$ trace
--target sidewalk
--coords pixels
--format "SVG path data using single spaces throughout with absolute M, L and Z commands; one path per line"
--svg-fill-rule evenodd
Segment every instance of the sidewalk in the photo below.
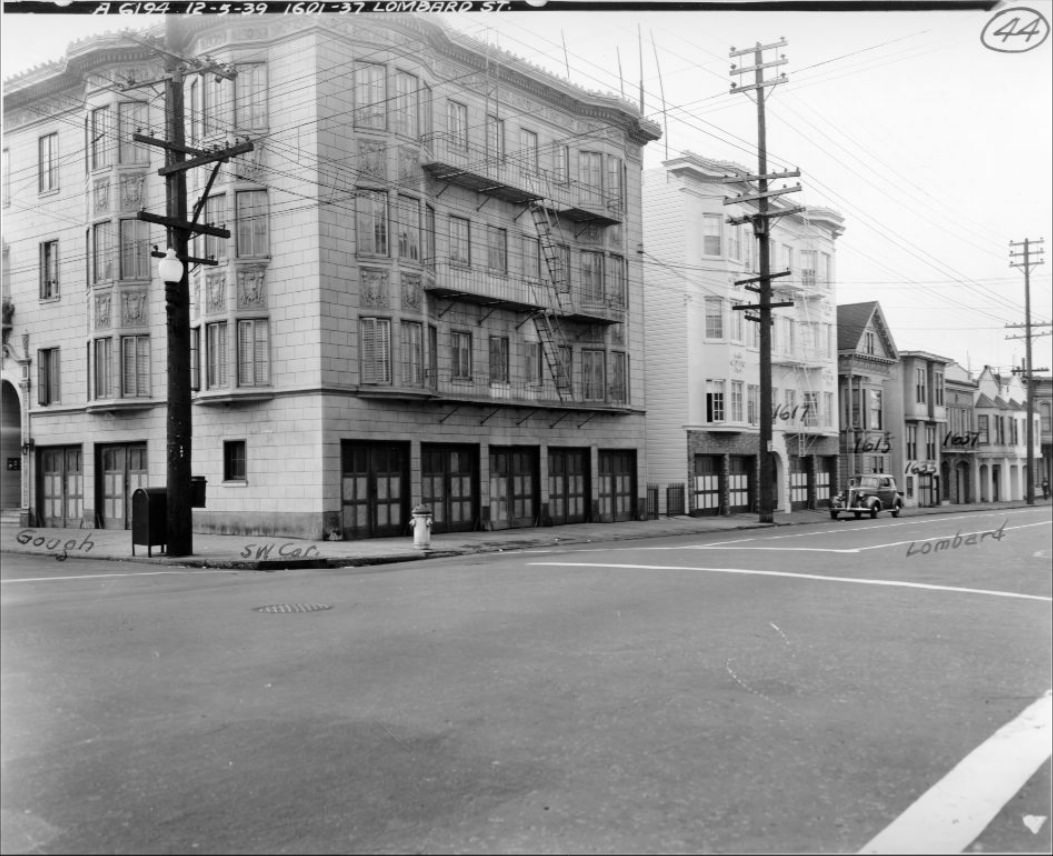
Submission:
M 416 550 L 411 536 L 351 541 L 315 541 L 256 535 L 193 534 L 193 556 L 169 558 L 154 547 L 149 558 L 146 546 L 136 545 L 133 557 L 131 530 L 25 528 L 5 522 L 0 528 L 0 552 L 31 553 L 68 557 L 102 559 L 184 567 L 239 569 L 269 571 L 299 568 L 328 568 L 355 567 L 458 555 L 529 549 L 536 550 L 597 541 L 622 541 L 715 532 L 814 524 L 843 525 L 852 518 L 835 523 L 826 510 L 815 511 L 775 512 L 773 524 L 759 524 L 757 514 L 738 514 L 725 517 L 662 517 L 655 520 L 612 523 L 593 523 L 526 529 L 433 534 L 429 550 Z M 901 518 L 1028 507 L 1024 500 L 1009 502 L 906 509 Z M 1050 507 L 1051 501 L 1036 498 L 1034 507 Z M 891 518 L 883 513 L 874 525 Z

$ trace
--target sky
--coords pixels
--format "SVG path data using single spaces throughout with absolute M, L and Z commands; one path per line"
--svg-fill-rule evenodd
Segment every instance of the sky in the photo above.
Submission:
M 1010 267 L 1010 242 L 1041 239 L 1053 245 L 1053 36 L 1027 52 L 992 51 L 991 46 L 1027 44 L 1026 34 L 998 38 L 987 25 L 997 14 L 1004 23 L 1021 4 L 1005 2 L 990 10 L 796 12 L 792 11 L 561 11 L 556 0 L 544 10 L 441 15 L 449 25 L 510 52 L 582 87 L 625 96 L 638 104 L 642 87 L 644 113 L 664 127 L 663 138 L 645 149 L 645 169 L 687 151 L 756 169 L 756 109 L 751 95 L 730 93 L 730 49 L 786 40 L 787 81 L 768 92 L 767 139 L 770 170 L 800 168 L 803 191 L 788 197 L 796 204 L 830 206 L 844 215 L 846 230 L 837 245 L 837 302 L 879 301 L 899 350 L 923 350 L 950 358 L 977 372 L 988 364 L 1005 373 L 1024 362 L 1023 332 L 1024 312 L 1024 271 Z M 150 17 L 4 14 L 0 27 L 3 79 L 61 55 L 69 42 L 90 34 L 152 24 Z M 1050 322 L 1053 311 L 1050 261 L 1031 272 L 1032 322 Z M 1032 349 L 1035 370 L 1053 369 L 1053 327 L 1037 327 Z M 1026 6 L 1053 22 L 1053 2 L 1028 0 Z

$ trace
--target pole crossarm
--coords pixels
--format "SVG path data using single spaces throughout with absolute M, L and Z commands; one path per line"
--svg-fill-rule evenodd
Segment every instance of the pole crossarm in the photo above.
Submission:
M 158 215 L 144 211 L 140 211 L 136 213 L 138 219 L 154 223 L 189 234 L 198 233 L 221 238 L 230 238 L 231 234 L 230 230 L 205 224 L 198 224 L 177 218 Z
M 764 275 L 734 281 L 734 285 L 746 285 L 759 282 L 764 282 L 775 278 L 789 276 L 793 272 L 789 270 L 779 272 L 771 273 Z
M 134 141 L 159 147 L 169 151 L 198 156 L 209 154 L 207 150 L 198 149 L 147 135 L 136 133 L 132 135 Z
M 773 87 L 781 83 L 786 82 L 786 75 L 784 74 L 779 78 L 761 83 L 750 84 L 745 86 L 739 86 L 733 83 L 729 92 L 733 94 L 738 93 L 761 89 L 768 87 Z
M 724 204 L 727 205 L 749 201 L 755 201 L 764 198 L 771 198 L 799 191 L 803 188 L 799 182 L 796 186 L 749 194 L 742 194 L 732 197 L 724 197 Z
M 190 263 L 211 266 L 218 266 L 219 262 L 214 258 L 201 258 L 192 256 L 188 256 L 184 261 Z M 167 254 L 158 250 L 156 247 L 151 251 L 151 256 L 157 258 L 166 258 Z
M 793 170 L 763 175 L 752 174 L 737 176 L 726 175 L 721 179 L 722 183 L 733 183 L 748 182 L 762 180 L 777 180 L 794 177 L 798 177 L 802 174 L 798 168 Z
M 158 174 L 165 176 L 179 172 L 184 172 L 191 169 L 219 161 L 224 162 L 228 161 L 231 157 L 248 152 L 253 150 L 254 146 L 252 142 L 246 142 L 230 147 L 196 157 L 189 160 L 177 163 L 158 169 Z
M 729 57 L 733 58 L 755 52 L 785 47 L 788 43 L 785 37 L 781 37 L 779 41 L 765 45 L 757 44 L 748 48 L 738 49 L 732 46 L 729 52 Z

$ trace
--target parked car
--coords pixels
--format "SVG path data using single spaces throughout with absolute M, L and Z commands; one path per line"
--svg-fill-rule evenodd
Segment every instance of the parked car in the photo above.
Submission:
M 840 512 L 852 513 L 857 520 L 866 512 L 872 518 L 876 518 L 880 511 L 888 510 L 893 517 L 898 517 L 903 506 L 903 494 L 897 487 L 894 476 L 884 474 L 872 474 L 850 478 L 847 489 L 839 493 L 831 500 L 830 513 L 832 519 L 838 519 Z

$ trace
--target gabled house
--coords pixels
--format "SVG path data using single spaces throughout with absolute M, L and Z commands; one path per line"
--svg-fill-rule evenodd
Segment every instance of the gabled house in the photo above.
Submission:
M 1023 499 L 1026 495 L 1027 458 L 1026 431 L 1026 391 L 1018 376 L 1002 374 L 986 365 L 979 376 L 975 410 L 979 435 L 976 471 L 980 502 L 995 502 Z M 1035 411 L 1033 427 L 1033 448 L 1037 471 L 1041 455 L 1040 436 L 1040 415 Z
M 953 361 L 947 365 L 944 373 L 946 424 L 940 445 L 941 463 L 941 481 L 944 500 L 957 504 L 976 502 L 976 462 L 979 452 L 979 433 L 976 428 L 975 401 L 977 397 L 978 383 L 964 367 Z
M 840 425 L 839 456 L 840 482 L 844 482 L 851 476 L 869 473 L 892 472 L 895 444 L 902 442 L 899 361 L 899 354 L 878 301 L 841 305 L 837 306 L 838 388 Z
M 900 365 L 903 442 L 894 446 L 893 469 L 901 477 L 905 506 L 937 506 L 945 499 L 946 487 L 941 485 L 947 475 L 942 463 L 942 440 L 947 427 L 945 380 L 946 368 L 952 361 L 948 358 L 922 351 L 900 351 Z

